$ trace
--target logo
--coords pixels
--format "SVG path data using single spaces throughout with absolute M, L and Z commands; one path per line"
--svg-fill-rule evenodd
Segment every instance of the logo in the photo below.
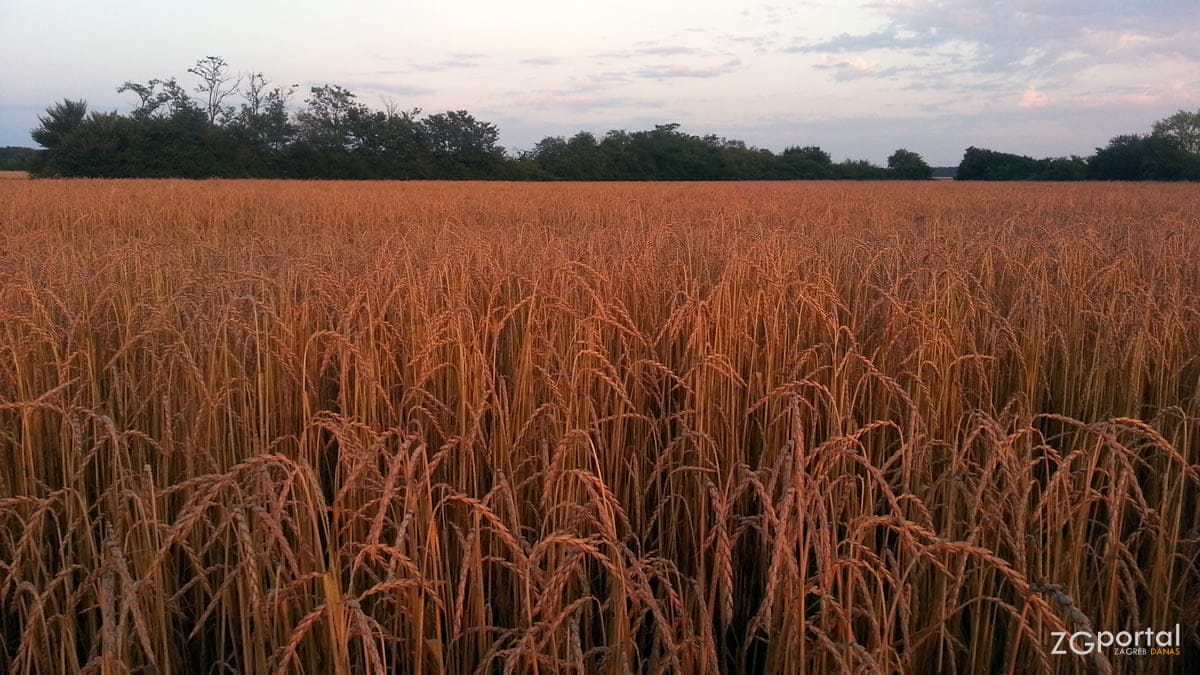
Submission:
M 1173 630 L 1159 631 L 1148 628 L 1138 631 L 1122 631 L 1116 632 L 1106 631 L 1092 632 L 1084 631 L 1072 632 L 1056 631 L 1051 633 L 1054 642 L 1050 653 L 1057 655 L 1066 655 L 1071 654 L 1085 656 L 1106 651 L 1115 655 L 1136 656 L 1179 656 L 1182 652 L 1182 645 L 1180 624 L 1176 624 Z

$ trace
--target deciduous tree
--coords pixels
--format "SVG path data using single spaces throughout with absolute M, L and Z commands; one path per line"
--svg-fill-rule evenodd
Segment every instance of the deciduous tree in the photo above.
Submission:
M 1175 139 L 1184 150 L 1195 155 L 1200 155 L 1200 110 L 1193 112 L 1180 110 L 1174 114 L 1155 123 L 1152 128 L 1153 135 L 1168 137 Z
M 907 180 L 927 180 L 932 178 L 933 173 L 932 169 L 919 154 L 905 149 L 898 149 L 887 160 L 888 169 L 892 172 L 895 178 Z
M 201 105 L 211 125 L 217 123 L 219 118 L 225 120 L 232 118 L 234 110 L 233 106 L 225 104 L 226 99 L 238 92 L 243 77 L 229 73 L 228 64 L 223 58 L 216 56 L 207 56 L 196 61 L 195 65 L 186 71 L 198 77 L 200 81 L 195 90 L 201 97 Z

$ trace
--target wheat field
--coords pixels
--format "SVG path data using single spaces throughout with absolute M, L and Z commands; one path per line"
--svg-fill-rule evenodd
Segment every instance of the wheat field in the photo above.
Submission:
M 40 180 L 0 182 L 0 671 L 19 673 L 676 673 L 1185 672 L 1200 659 L 1200 190 L 1180 185 L 330 183 Z M 1180 624 L 1184 643 L 1180 656 L 1054 655 L 1052 631 L 1162 630 Z

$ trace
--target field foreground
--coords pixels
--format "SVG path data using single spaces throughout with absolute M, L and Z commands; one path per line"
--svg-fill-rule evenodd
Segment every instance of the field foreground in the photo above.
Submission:
M 548 185 L 118 181 L 0 181 L 0 671 L 195 672 L 1182 672 L 1200 662 L 1200 191 L 1180 185 L 746 184 Z M 1054 655 L 1052 631 L 1169 630 L 1181 625 L 1181 655 Z

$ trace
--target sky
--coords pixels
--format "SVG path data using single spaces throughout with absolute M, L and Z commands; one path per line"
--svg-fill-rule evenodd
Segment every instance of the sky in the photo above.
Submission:
M 301 104 L 308 87 L 328 83 L 344 85 L 370 106 L 382 107 L 385 100 L 427 112 L 464 109 L 500 127 L 501 143 L 511 150 L 530 149 L 541 137 L 620 128 L 634 130 L 677 121 L 689 133 L 720 135 L 777 151 L 791 145 L 819 145 L 835 157 L 882 161 L 900 146 L 922 154 L 932 165 L 956 165 L 969 145 L 1038 156 L 1087 155 L 1117 134 L 1148 131 L 1152 123 L 1180 109 L 1200 108 L 1200 0 L 876 0 L 865 2 L 765 2 L 622 0 L 577 3 L 571 0 L 433 1 L 188 0 L 0 0 L 0 145 L 34 145 L 28 133 L 45 107 L 63 98 L 85 98 L 93 110 L 130 110 L 132 98 L 114 91 L 122 82 L 172 76 L 191 86 L 187 68 L 204 55 L 220 55 L 237 71 L 262 71 L 276 84 L 300 86 L 294 103 Z

